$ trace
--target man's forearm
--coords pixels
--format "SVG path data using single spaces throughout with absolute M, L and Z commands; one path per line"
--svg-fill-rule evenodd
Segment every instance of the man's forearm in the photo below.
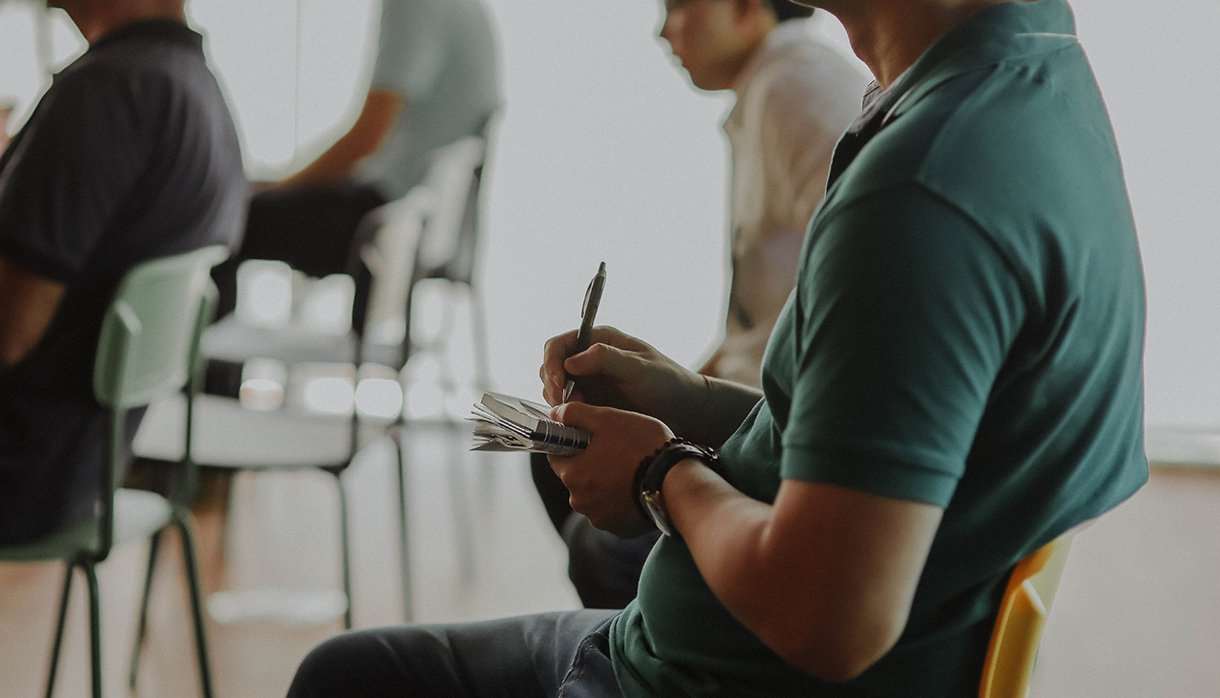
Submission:
M 784 480 L 773 504 L 759 502 L 742 493 L 702 463 L 687 459 L 674 467 L 663 482 L 662 497 L 671 520 L 686 544 L 704 580 L 726 609 L 765 644 L 795 666 L 830 681 L 847 681 L 865 671 L 894 646 L 905 627 L 917 584 L 942 515 L 941 508 L 920 502 L 897 500 L 826 484 Z
M 709 376 L 701 376 L 704 389 L 698 390 L 675 411 L 680 413 L 672 416 L 672 421 L 666 420 L 677 432 L 693 441 L 718 449 L 737 429 L 762 396 L 761 391 L 748 386 Z
M 764 543 L 772 512 L 772 506 L 750 498 L 737 490 L 717 474 L 692 459 L 676 465 L 664 481 L 663 496 L 666 508 L 675 526 L 682 536 L 707 584 L 729 611 L 748 628 L 766 642 L 769 628 L 774 627 L 773 619 L 776 602 L 770 561 L 766 557 Z
M 836 573 L 830 559 L 825 557 L 817 567 L 820 572 L 811 572 L 808 555 L 795 556 L 777 544 L 776 507 L 747 497 L 701 463 L 691 460 L 676 465 L 664 482 L 663 499 L 674 525 L 684 540 L 705 582 L 725 608 L 771 650 L 796 667 L 832 681 L 846 680 L 857 665 L 840 661 L 843 656 L 853 657 L 859 643 L 844 633 L 840 615 L 826 610 L 827 605 L 853 602 L 835 594 L 819 575 Z
M 405 104 L 405 98 L 389 90 L 373 89 L 368 93 L 360 114 L 350 129 L 336 142 L 313 162 L 281 183 L 286 186 L 301 186 L 330 184 L 350 177 L 361 160 L 377 151 L 389 134 Z
M 55 315 L 64 292 L 64 287 L 61 283 L 36 275 L 0 258 L 0 368 L 6 369 L 20 362 L 41 340 Z
M 341 181 L 351 176 L 360 160 L 370 153 L 368 145 L 345 138 L 337 142 L 310 164 L 295 174 L 282 181 L 282 186 L 289 187 L 326 185 Z

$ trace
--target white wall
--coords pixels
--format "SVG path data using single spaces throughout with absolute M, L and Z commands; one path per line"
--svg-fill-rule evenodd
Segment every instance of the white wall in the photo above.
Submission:
M 552 0 L 491 0 L 503 41 L 508 101 L 492 175 L 483 286 L 492 317 L 493 373 L 502 389 L 532 395 L 541 341 L 575 324 L 583 288 L 599 260 L 606 260 L 611 275 L 599 318 L 650 340 L 684 362 L 693 363 L 714 339 L 723 299 L 725 150 L 718 128 L 726 102 L 693 93 L 655 40 L 659 3 Z M 1220 51 L 1212 34 L 1220 22 L 1220 5 L 1212 0 L 1182 0 L 1162 5 L 1075 0 L 1081 33 L 1111 108 L 1125 162 L 1143 246 L 1149 287 L 1148 410 L 1150 421 L 1220 424 L 1220 276 L 1212 237 L 1220 214 L 1220 139 L 1214 130 L 1220 110 Z M 297 161 L 309 156 L 335 127 L 351 119 L 364 85 L 376 0 L 303 0 L 302 94 L 294 96 L 296 0 L 191 0 L 192 16 L 208 33 L 211 54 L 234 105 L 252 172 L 264 175 L 289 166 L 298 140 Z M 28 8 L 0 4 L 0 97 L 16 95 L 26 110 L 37 90 Z M 78 45 L 63 27 L 56 35 L 57 56 L 67 58 Z
M 1220 47 L 1215 34 L 1220 25 L 1220 3 L 1213 0 L 1176 0 L 1164 3 L 1114 2 L 1110 0 L 1074 0 L 1080 33 L 1104 92 L 1117 133 L 1143 249 L 1149 304 L 1146 366 L 1148 422 L 1220 426 L 1220 244 L 1217 240 L 1220 224 L 1220 138 L 1216 130 L 1220 120 Z

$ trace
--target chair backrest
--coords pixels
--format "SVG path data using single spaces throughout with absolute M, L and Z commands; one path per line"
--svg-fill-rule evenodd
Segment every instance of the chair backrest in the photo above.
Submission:
M 198 363 L 199 339 L 215 308 L 215 290 L 208 271 L 229 255 L 225 247 L 213 246 L 186 253 L 157 259 L 140 264 L 124 276 L 104 317 L 95 360 L 93 382 L 95 399 L 109 409 L 110 419 L 105 465 L 101 473 L 98 547 L 92 553 L 99 560 L 107 557 L 113 538 L 113 498 L 128 453 L 126 411 L 175 394 L 193 381 Z
M 389 335 L 403 337 L 409 306 L 413 285 L 424 278 L 444 278 L 469 284 L 472 278 L 478 243 L 480 198 L 487 144 L 486 137 L 470 136 L 438 149 L 434 155 L 424 180 L 406 195 L 371 212 L 361 223 L 353 258 L 361 260 L 372 273 L 372 285 L 364 314 L 366 325 L 390 324 Z
M 462 139 L 443 148 L 436 155 L 424 184 L 434 192 L 433 206 L 427 219 L 416 260 L 417 268 L 422 271 L 435 273 L 456 264 L 465 251 L 463 243 L 469 243 L 477 228 L 464 225 L 476 216 L 478 188 L 475 181 L 480 180 L 486 147 L 485 139 L 473 136 Z
M 979 698 L 1024 698 L 1028 693 L 1040 642 L 1070 549 L 1073 532 L 1068 532 L 1042 547 L 1018 563 L 1010 577 L 1003 596 L 987 654 L 980 686 Z
M 198 327 L 200 306 L 210 282 L 209 269 L 228 255 L 223 247 L 213 246 L 140 264 L 124 277 L 105 316 L 100 333 L 93 378 L 94 395 L 100 404 L 119 411 L 146 405 L 159 398 L 170 395 L 183 388 L 191 376 L 191 364 Z

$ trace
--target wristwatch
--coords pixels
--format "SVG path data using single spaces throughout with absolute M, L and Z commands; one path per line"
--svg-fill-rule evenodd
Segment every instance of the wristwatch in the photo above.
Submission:
M 645 517 L 652 520 L 661 533 L 667 536 L 675 536 L 675 530 L 665 507 L 662 495 L 662 486 L 668 473 L 677 463 L 689 458 L 697 459 L 716 471 L 718 463 L 717 455 L 713 450 L 680 437 L 675 437 L 664 444 L 649 457 L 644 458 L 637 469 L 635 480 L 635 488 L 637 503 Z

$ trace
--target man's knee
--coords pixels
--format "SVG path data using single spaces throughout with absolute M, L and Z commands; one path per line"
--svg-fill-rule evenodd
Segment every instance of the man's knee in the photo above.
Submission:
M 376 640 L 366 633 L 346 633 L 326 640 L 309 652 L 299 666 L 288 693 L 288 698 L 321 698 L 325 696 L 354 695 L 354 687 L 360 685 L 360 668 L 370 662 L 370 650 L 374 650 Z
M 326 640 L 311 651 L 300 664 L 287 698 L 328 698 L 336 696 L 347 698 L 379 698 L 392 696 L 396 698 L 453 694 L 457 675 L 450 648 L 445 638 L 433 626 L 400 626 L 346 633 Z

